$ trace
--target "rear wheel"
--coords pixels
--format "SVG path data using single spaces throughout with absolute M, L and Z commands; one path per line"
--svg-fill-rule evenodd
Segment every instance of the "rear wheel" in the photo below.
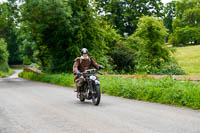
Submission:
M 95 87 L 94 90 L 95 90 L 93 94 L 92 95 L 92 101 L 94 105 L 99 105 L 101 98 L 100 86 L 98 85 L 93 86 Z

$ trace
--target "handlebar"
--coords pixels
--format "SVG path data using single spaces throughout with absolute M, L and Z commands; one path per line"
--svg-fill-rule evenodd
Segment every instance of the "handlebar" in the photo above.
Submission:
M 97 71 L 98 74 L 103 75 L 103 73 Z
M 104 74 L 100 72 L 96 69 L 87 69 L 89 70 L 84 70 L 86 71 L 79 73 L 82 75 L 86 74 L 95 73 L 93 74 L 97 73 L 101 75 L 102 75 Z

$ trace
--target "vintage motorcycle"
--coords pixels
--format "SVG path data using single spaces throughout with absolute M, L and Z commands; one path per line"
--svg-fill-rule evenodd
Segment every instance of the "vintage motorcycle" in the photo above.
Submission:
M 82 103 L 83 101 L 84 103 L 85 99 L 90 100 L 92 99 L 92 103 L 95 105 L 99 105 L 101 99 L 100 82 L 95 74 L 96 73 L 101 74 L 99 75 L 104 75 L 96 69 L 89 69 L 85 71 L 80 74 L 84 77 L 85 81 L 84 85 L 81 87 L 80 92 L 80 96 L 79 98 Z

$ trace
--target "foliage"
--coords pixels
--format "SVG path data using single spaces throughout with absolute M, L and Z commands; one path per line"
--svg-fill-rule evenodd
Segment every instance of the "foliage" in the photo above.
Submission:
M 7 42 L 9 54 L 10 54 L 9 59 L 9 64 L 21 64 L 22 62 L 21 54 L 19 50 L 19 47 L 20 43 L 17 39 L 19 29 L 17 28 L 18 26 L 19 11 L 16 0 L 8 0 L 8 1 L 1 4 L 0 5 L 0 37 L 5 39 L 6 43 Z
M 184 70 L 187 74 L 192 75 L 200 75 L 200 68 L 199 70 L 200 62 L 200 46 L 198 45 L 199 46 L 194 46 L 180 47 L 176 47 L 177 51 L 178 52 L 174 53 L 174 56 L 180 65 Z
M 137 0 L 133 1 L 127 0 L 114 0 L 116 1 L 102 0 L 93 1 L 87 0 L 33 0 L 22 0 L 22 4 L 17 4 L 16 0 L 10 0 L 0 5 L 0 17 L 3 21 L 0 22 L 0 37 L 4 37 L 8 45 L 8 50 L 10 53 L 9 63 L 20 63 L 27 64 L 34 63 L 38 65 L 43 71 L 51 73 L 59 73 L 71 71 L 74 59 L 81 55 L 80 50 L 84 47 L 89 48 L 89 55 L 94 57 L 97 62 L 106 67 L 105 71 L 113 71 L 121 73 L 145 72 L 149 74 L 156 73 L 158 74 L 163 73 L 172 72 L 170 61 L 171 61 L 175 64 L 170 57 L 171 53 L 164 44 L 167 34 L 165 29 L 161 20 L 154 17 L 140 17 L 144 15 L 152 15 L 160 17 L 165 13 L 166 23 L 170 28 L 174 7 L 174 3 L 168 5 L 165 11 L 166 12 L 161 11 L 163 7 L 161 0 L 156 1 L 154 0 Z M 197 29 L 189 27 L 183 31 L 193 36 L 192 38 L 198 38 Z M 136 31 L 132 36 L 123 36 L 127 33 L 129 35 Z M 192 40 L 188 36 L 183 39 Z M 197 10 L 185 13 L 186 14 L 190 14 Z M 176 72 L 180 73 L 177 65 Z
M 173 22 L 173 33 L 170 37 L 169 43 L 177 46 L 178 45 L 196 44 L 200 43 L 200 29 L 199 31 L 200 25 L 200 6 L 200 1 L 198 0 L 182 0 L 176 2 L 176 10 L 175 15 L 176 13 L 176 18 Z
M 182 44 L 184 45 L 189 44 L 194 42 L 192 41 L 195 41 L 200 42 L 200 33 L 198 28 L 196 27 L 192 27 L 186 26 L 182 28 L 177 27 L 174 32 L 170 37 L 169 43 L 174 45 L 174 46 Z
M 164 19 L 164 23 L 165 27 L 169 30 L 169 33 L 172 33 L 173 32 L 172 25 L 173 21 L 175 17 L 175 13 L 176 3 L 177 2 L 174 1 L 170 2 L 165 5 L 164 12 L 165 16 Z
M 7 50 L 7 43 L 3 40 L 5 39 L 0 38 L 0 71 L 3 72 L 8 72 L 9 70 L 8 64 L 8 60 L 9 54 Z
M 8 76 L 13 74 L 14 72 L 14 70 L 13 69 L 9 69 L 9 71 L 8 72 L 4 72 L 0 71 L 0 78 Z
M 159 70 L 163 64 L 165 64 L 170 61 L 171 57 L 171 52 L 165 44 L 165 39 L 167 35 L 167 30 L 164 26 L 162 20 L 158 19 L 159 18 L 145 16 L 140 19 L 138 24 L 138 28 L 134 34 L 129 37 L 128 38 L 129 46 L 136 50 L 136 57 L 135 61 L 136 65 L 136 72 L 145 72 L 150 74 L 153 73 L 155 74 L 155 70 Z
M 117 65 L 115 67 L 114 65 L 114 70 L 115 70 L 120 73 L 134 73 L 135 67 L 135 61 L 134 63 L 135 57 L 135 49 L 132 49 L 127 46 L 123 43 L 118 43 L 120 44 L 116 44 L 108 54 L 113 60 L 113 64 Z
M 150 74 L 154 74 L 161 75 L 165 74 L 170 75 L 184 75 L 188 74 L 183 70 L 182 66 L 181 68 L 180 66 L 175 58 L 171 58 L 169 61 L 162 64 L 158 67 L 151 68 L 153 69 L 150 71 Z
M 145 16 L 140 19 L 138 24 L 138 28 L 134 34 L 128 37 L 121 41 L 116 45 L 112 47 L 112 51 L 109 51 L 108 54 L 112 57 L 113 61 L 113 63 L 117 65 L 114 69 L 121 73 L 137 73 L 158 74 L 170 74 L 168 75 L 175 74 L 179 75 L 181 74 L 185 74 L 185 73 L 178 64 L 175 59 L 172 58 L 172 54 L 173 50 L 168 48 L 165 44 L 165 39 L 167 35 L 167 30 L 164 26 L 162 20 L 159 19 L 154 17 L 149 17 Z
M 30 59 L 29 60 L 28 56 L 23 56 L 23 65 L 30 65 L 32 63 Z
M 37 57 L 38 52 L 36 44 L 32 37 L 30 32 L 24 32 L 22 31 L 26 29 L 23 27 L 24 25 L 21 27 L 20 33 L 18 37 L 18 40 L 21 40 L 21 44 L 19 48 L 21 52 L 21 54 L 23 58 L 23 65 L 24 63 L 24 59 L 25 59 L 29 62 L 34 62 L 34 63 L 38 62 Z
M 66 56 L 64 56 L 65 51 L 67 56 L 66 48 L 67 50 L 67 39 L 70 38 L 67 29 L 70 29 L 70 23 L 68 19 L 69 18 L 70 18 L 71 13 L 70 15 L 71 10 L 67 4 L 60 0 L 52 1 L 54 0 L 41 1 L 35 0 L 37 1 L 28 1 L 23 5 L 22 5 L 21 9 L 23 17 L 23 22 L 24 32 L 26 31 L 30 31 L 30 33 L 31 39 L 27 38 L 27 39 L 31 40 L 33 38 L 36 43 L 36 47 L 39 52 L 37 56 L 40 62 L 40 65 L 46 70 L 52 69 L 56 69 L 56 67 L 61 65 L 56 65 L 59 64 L 66 65 L 65 62 L 67 61 Z M 57 60 L 57 64 L 53 63 Z
M 104 93 L 116 96 L 118 96 L 131 99 L 142 100 L 152 102 L 158 102 L 158 103 L 174 105 L 183 106 L 190 107 L 188 108 L 200 109 L 200 102 L 199 104 L 200 96 L 200 85 L 186 81 L 183 82 L 179 81 L 175 81 L 171 79 L 165 78 L 167 79 L 126 79 L 114 77 L 101 77 L 100 79 L 101 83 L 101 87 L 103 92 Z
M 97 6 L 97 8 L 99 12 L 99 14 L 102 14 L 103 19 L 109 22 L 114 28 L 118 30 L 121 35 L 124 35 L 126 32 L 129 36 L 130 35 L 136 30 L 138 21 L 141 16 L 145 15 L 149 16 L 154 15 L 158 17 L 164 16 L 162 15 L 164 14 L 160 11 L 163 9 L 163 5 L 161 1 L 161 0 L 136 0 L 96 0 Z
M 99 20 L 93 8 L 93 5 L 87 0 L 71 0 L 67 1 L 61 0 L 51 0 L 41 1 L 37 0 L 35 1 L 28 1 L 21 7 L 23 16 L 22 26 L 24 31 L 29 31 L 30 38 L 26 38 L 26 40 L 31 40 L 31 45 L 24 41 L 24 48 L 22 49 L 29 48 L 32 50 L 38 52 L 32 52 L 32 54 L 30 50 L 30 55 L 34 54 L 39 60 L 39 65 L 41 65 L 45 71 L 52 72 L 60 72 L 71 71 L 73 62 L 74 59 L 81 54 L 80 51 L 81 48 L 85 47 L 89 49 L 89 54 L 93 56 L 101 64 L 107 64 L 109 61 L 109 57 L 102 57 L 109 49 L 106 45 L 111 45 L 116 42 L 120 35 L 117 35 L 116 31 L 111 28 L 106 22 Z M 109 37 L 114 35 L 116 38 Z M 34 44 L 36 47 L 29 46 Z

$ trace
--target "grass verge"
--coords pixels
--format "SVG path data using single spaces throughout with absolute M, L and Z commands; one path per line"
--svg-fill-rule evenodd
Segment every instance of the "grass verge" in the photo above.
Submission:
M 101 80 L 101 86 L 103 93 L 109 94 L 110 95 L 119 96 L 125 98 L 140 100 L 159 103 L 164 104 L 172 105 L 183 106 L 195 109 L 200 109 L 200 84 L 187 81 L 181 82 L 183 81 L 176 81 L 172 79 L 167 78 L 159 79 L 126 79 L 114 77 L 103 77 L 99 80 Z
M 74 82 L 73 75 L 71 74 L 43 74 L 39 75 L 41 74 L 36 74 L 32 72 L 21 72 L 19 75 L 19 77 L 22 77 L 26 79 L 38 81 L 43 82 L 55 84 L 63 86 L 67 86 L 71 87 Z
M 200 84 L 187 81 L 182 82 L 180 81 L 175 81 L 171 79 L 167 78 L 161 79 L 137 79 L 125 78 L 127 79 L 116 77 L 103 77 L 103 76 L 99 78 L 101 82 L 101 88 L 102 92 L 110 95 L 117 96 L 125 98 L 140 100 L 159 103 L 164 104 L 182 106 L 191 108 L 196 109 L 200 109 Z M 38 75 L 30 72 L 23 72 L 19 74 L 19 76 L 27 79 L 39 81 L 44 82 L 51 83 L 64 86 L 70 86 L 74 83 L 72 74 L 56 74 L 50 75 L 46 74 L 42 75 Z
M 13 74 L 14 72 L 14 70 L 13 69 L 9 69 L 9 72 L 1 72 L 0 70 L 0 78 L 8 76 Z

